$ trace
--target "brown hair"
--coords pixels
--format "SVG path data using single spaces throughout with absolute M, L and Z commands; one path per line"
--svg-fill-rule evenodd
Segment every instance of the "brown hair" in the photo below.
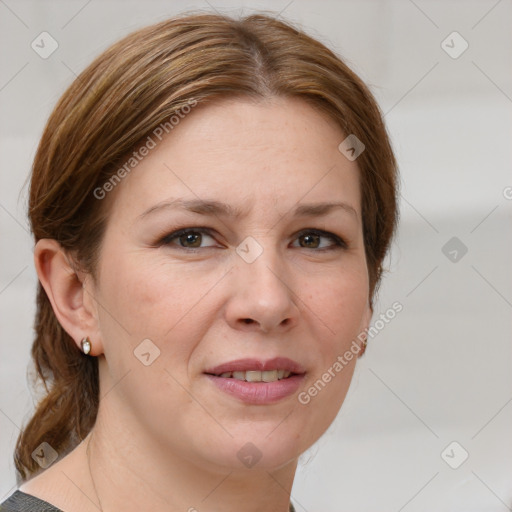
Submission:
M 110 47 L 80 74 L 60 99 L 47 123 L 34 160 L 30 185 L 29 216 L 35 240 L 49 238 L 57 240 L 81 267 L 94 276 L 108 212 L 107 201 L 98 201 L 93 191 L 111 178 L 127 153 L 135 148 L 159 125 L 181 110 L 192 100 L 200 104 L 224 97 L 243 96 L 258 99 L 274 96 L 301 98 L 335 121 L 346 135 L 353 134 L 365 144 L 365 151 L 357 158 L 362 196 L 363 231 L 370 284 L 370 305 L 381 279 L 382 265 L 397 224 L 398 178 L 396 164 L 379 108 L 366 86 L 334 53 L 299 29 L 264 14 L 253 15 L 237 20 L 225 16 L 209 14 L 185 14 L 136 31 Z M 84 355 L 57 321 L 46 293 L 39 282 L 37 296 L 36 333 L 31 352 L 37 376 L 44 384 L 47 393 L 38 404 L 35 413 L 19 436 L 14 456 L 16 468 L 24 481 L 41 470 L 30 454 L 44 441 L 60 454 L 71 451 L 89 432 L 95 423 L 99 403 L 98 358 Z

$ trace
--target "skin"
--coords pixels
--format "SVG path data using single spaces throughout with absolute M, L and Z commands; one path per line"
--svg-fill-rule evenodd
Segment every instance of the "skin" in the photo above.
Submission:
M 243 357 L 270 358 L 283 355 L 299 362 L 307 371 L 299 392 L 309 389 L 370 323 L 369 286 L 363 240 L 358 167 L 339 152 L 338 146 L 345 136 L 336 124 L 301 100 L 273 98 L 258 102 L 235 98 L 196 108 L 106 197 L 111 209 L 96 276 L 74 272 L 70 259 L 53 240 L 40 240 L 35 247 L 35 267 L 60 322 L 78 345 L 85 335 L 92 341 L 91 355 L 99 358 L 101 398 L 97 421 L 90 435 L 71 452 L 20 488 L 69 511 L 97 511 L 98 500 L 88 468 L 85 448 L 90 440 L 90 465 L 102 510 L 207 511 L 287 511 L 299 455 L 316 442 L 333 421 L 346 397 L 357 359 L 353 359 L 306 405 L 299 403 L 296 394 L 271 405 L 248 405 L 219 391 L 203 374 L 206 368 Z M 245 211 L 241 218 L 199 214 L 166 207 L 140 218 L 142 212 L 175 197 L 213 199 Z M 212 232 L 195 239 L 193 252 L 177 239 L 158 247 L 158 239 L 180 228 L 210 227 Z M 296 205 L 340 201 L 353 207 L 353 213 L 337 208 L 322 216 L 293 217 Z M 151 339 L 161 354 L 147 367 L 133 353 L 143 339 Z M 246 263 L 235 250 L 250 235 L 264 250 L 254 262 Z M 244 467 L 236 452 L 249 441 L 263 454 L 261 460 L 251 468 Z M 347 240 L 347 248 L 335 245 L 328 237 L 308 238 L 303 229 L 321 229 Z

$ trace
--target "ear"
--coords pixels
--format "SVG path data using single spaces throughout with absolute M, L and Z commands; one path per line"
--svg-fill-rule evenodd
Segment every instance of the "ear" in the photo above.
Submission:
M 361 322 L 360 333 L 364 333 L 368 332 L 368 331 L 373 314 L 373 309 L 370 305 L 368 300 L 366 308 L 363 314 L 362 320 Z M 365 343 L 361 340 L 359 340 L 360 352 L 359 350 L 358 357 L 361 357 L 365 353 L 367 344 L 367 335 L 364 339 Z
M 90 355 L 98 355 L 104 352 L 99 329 L 98 316 L 95 303 L 89 291 L 85 290 L 85 281 L 88 275 L 76 270 L 73 260 L 57 241 L 52 239 L 41 239 L 36 244 L 34 251 L 34 262 L 39 279 L 46 292 L 58 321 L 64 329 L 73 339 L 81 351 L 81 340 L 88 335 L 91 341 L 91 348 Z

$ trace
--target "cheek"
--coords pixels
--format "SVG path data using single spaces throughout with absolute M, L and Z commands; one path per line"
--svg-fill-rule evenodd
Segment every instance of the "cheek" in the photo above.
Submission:
M 357 265 L 351 268 L 332 273 L 329 279 L 316 279 L 314 288 L 310 287 L 306 302 L 311 314 L 312 321 L 317 327 L 315 334 L 317 363 L 315 372 L 309 375 L 305 388 L 306 395 L 303 395 L 302 405 L 320 411 L 325 420 L 324 426 L 335 417 L 348 391 L 357 360 L 358 348 L 357 337 L 363 330 L 368 301 L 368 279 L 366 267 Z
M 333 348 L 345 343 L 347 338 L 352 336 L 363 327 L 362 322 L 368 300 L 368 278 L 366 267 L 361 264 L 345 268 L 319 276 L 310 278 L 299 287 L 298 289 L 309 290 L 304 301 L 317 316 L 319 321 L 323 321 L 327 332 L 326 346 Z
M 172 410 L 178 407 L 185 407 L 190 400 L 187 394 L 182 392 L 177 382 L 186 383 L 190 356 L 204 335 L 204 331 L 208 326 L 205 295 L 223 275 L 188 270 L 135 253 L 112 258 L 102 267 L 100 319 L 102 335 L 105 346 L 105 353 L 112 382 L 122 381 L 122 385 L 116 386 L 117 392 L 141 414 L 154 415 L 155 407 L 171 422 Z M 150 365 L 145 366 L 140 358 L 144 352 L 149 352 Z M 162 405 L 170 406 L 165 411 Z
M 121 338 L 130 337 L 133 348 L 145 338 L 153 340 L 160 349 L 171 352 L 173 357 L 179 356 L 180 351 L 183 355 L 189 352 L 207 323 L 197 320 L 205 318 L 208 301 L 206 297 L 225 272 L 219 269 L 214 272 L 188 267 L 170 262 L 162 258 L 151 258 L 138 253 L 115 260 L 116 264 L 110 265 L 107 279 L 102 283 L 103 295 L 114 320 L 113 327 Z M 107 322 L 112 323 L 112 318 L 107 318 Z

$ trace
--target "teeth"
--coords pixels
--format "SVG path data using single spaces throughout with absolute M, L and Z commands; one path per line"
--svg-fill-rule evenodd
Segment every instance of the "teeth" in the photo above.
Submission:
M 220 375 L 220 377 L 225 378 L 233 378 L 239 380 L 250 382 L 275 382 L 282 379 L 287 378 L 291 375 L 291 371 L 279 370 L 271 370 L 269 371 L 243 371 L 225 372 Z
M 260 371 L 246 371 L 245 373 L 246 375 L 245 380 L 248 382 L 260 382 L 262 379 L 262 372 Z
M 262 380 L 265 382 L 274 382 L 278 380 L 278 373 L 277 369 L 272 371 L 263 371 L 262 374 Z

